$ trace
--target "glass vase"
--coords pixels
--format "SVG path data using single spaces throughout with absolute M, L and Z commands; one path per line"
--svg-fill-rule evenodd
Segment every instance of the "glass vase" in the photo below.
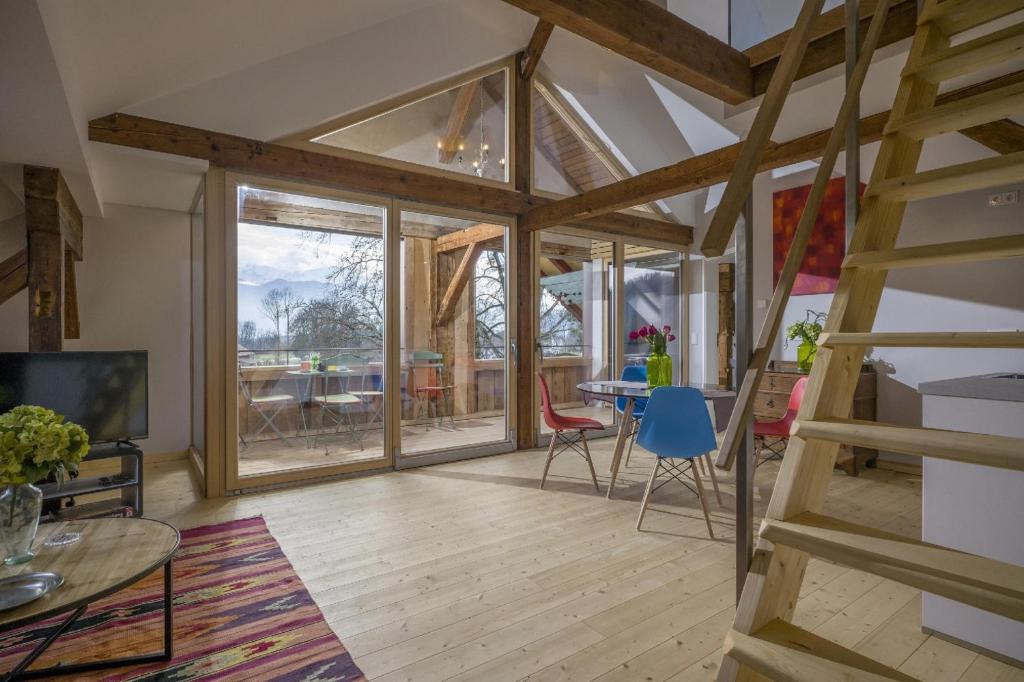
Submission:
M 0 544 L 6 557 L 4 564 L 15 565 L 29 561 L 35 556 L 31 549 L 38 528 L 42 506 L 43 492 L 33 484 L 22 484 L 18 485 L 7 485 L 0 493 Z
M 654 388 L 660 386 L 672 385 L 672 358 L 668 354 L 662 353 L 653 353 L 648 356 L 646 368 L 647 368 L 647 380 L 649 388 Z
M 804 341 L 797 347 L 797 367 L 799 372 L 804 373 L 809 373 L 817 352 L 817 346 L 811 342 Z

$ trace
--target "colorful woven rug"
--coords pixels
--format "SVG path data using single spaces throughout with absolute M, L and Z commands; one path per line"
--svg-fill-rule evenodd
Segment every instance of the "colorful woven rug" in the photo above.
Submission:
M 326 621 L 261 518 L 252 518 L 182 531 L 182 543 L 173 565 L 175 603 L 174 616 L 174 659 L 168 663 L 113 669 L 90 675 L 76 675 L 74 680 L 161 680 L 275 680 L 323 682 L 366 680 Z M 91 606 L 45 653 L 32 668 L 156 652 L 162 648 L 162 571 L 157 571 L 146 579 Z M 59 617 L 0 635 L 0 677 L 17 663 L 60 621 Z

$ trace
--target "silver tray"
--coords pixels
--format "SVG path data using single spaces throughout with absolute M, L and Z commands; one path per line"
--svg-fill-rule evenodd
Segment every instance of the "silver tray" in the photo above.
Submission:
M 12 609 L 28 603 L 48 593 L 61 586 L 65 580 L 61 575 L 51 572 L 31 572 L 0 579 L 0 611 Z

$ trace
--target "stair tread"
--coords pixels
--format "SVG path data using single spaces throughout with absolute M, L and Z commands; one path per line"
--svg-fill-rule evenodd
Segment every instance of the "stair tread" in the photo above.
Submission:
M 902 426 L 854 419 L 829 418 L 814 420 L 797 419 L 792 426 L 791 434 L 806 439 L 818 439 L 871 448 L 891 450 L 906 453 L 1015 470 L 1024 470 L 1024 439 L 984 434 L 919 427 Z
M 765 519 L 761 532 L 762 538 L 858 569 L 869 572 L 1024 622 L 1024 567 L 910 538 L 811 512 L 804 512 L 786 520 Z
M 899 267 L 914 267 L 989 260 L 1016 257 L 1024 257 L 1024 235 L 1010 235 L 1006 236 L 905 247 L 886 250 L 857 252 L 848 255 L 843 262 L 843 268 L 856 267 L 878 269 L 885 269 Z
M 918 26 L 934 21 L 945 34 L 952 35 L 978 26 L 1024 8 L 1024 0 L 986 0 L 983 4 L 973 0 L 946 0 L 940 3 L 927 3 L 918 16 Z
M 781 620 L 774 620 L 750 636 L 731 629 L 727 634 L 725 644 L 725 655 L 732 657 L 760 673 L 774 680 L 812 680 L 823 682 L 848 682 L 852 681 L 877 682 L 885 680 L 897 680 L 901 682 L 911 682 L 915 679 L 828 640 Z
M 915 76 L 936 82 L 975 72 L 989 66 L 1006 62 L 1024 54 L 1024 23 L 1019 23 L 978 37 L 933 53 L 914 63 L 908 63 L 903 72 L 903 77 Z
M 997 156 L 888 179 L 873 183 L 866 190 L 865 197 L 877 196 L 892 201 L 910 201 L 1005 185 L 1024 180 L 1024 151 Z
M 923 139 L 950 132 L 954 132 L 1009 117 L 1024 112 L 1024 81 L 995 89 L 889 121 L 885 129 L 886 134 L 898 133 L 916 139 Z
M 937 347 L 960 348 L 1024 348 L 1024 332 L 999 331 L 991 332 L 937 331 L 939 332 L 901 332 L 823 333 L 819 338 L 819 345 L 825 347 L 833 347 L 845 345 L 895 347 Z

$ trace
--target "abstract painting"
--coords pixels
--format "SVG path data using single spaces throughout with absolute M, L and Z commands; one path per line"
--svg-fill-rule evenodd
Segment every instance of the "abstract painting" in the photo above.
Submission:
M 792 294 L 799 295 L 831 293 L 835 290 L 845 252 L 845 178 L 839 177 L 829 181 L 804 258 L 795 281 Z M 773 193 L 773 286 L 777 284 L 792 240 L 812 186 L 806 185 Z M 860 183 L 860 195 L 866 186 Z

